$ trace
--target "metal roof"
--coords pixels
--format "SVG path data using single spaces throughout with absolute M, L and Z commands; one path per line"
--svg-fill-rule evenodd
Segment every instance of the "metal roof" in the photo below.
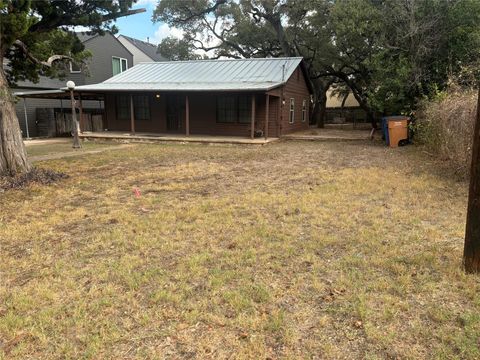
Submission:
M 64 89 L 55 89 L 53 90 L 46 90 L 28 91 L 24 91 L 14 92 L 13 95 L 17 97 L 24 98 L 29 98 L 52 99 L 70 99 L 70 92 Z M 82 92 L 81 95 L 83 100 L 99 100 L 103 98 L 103 94 L 95 93 L 90 93 Z M 75 90 L 75 96 L 79 95 Z
M 138 64 L 124 72 L 98 84 L 78 86 L 76 91 L 143 91 L 147 90 L 154 91 L 217 91 L 252 90 L 265 91 L 278 87 L 287 81 L 302 61 L 302 57 L 292 57 L 290 58 L 256 58 L 232 60 L 207 60 L 185 61 L 151 62 Z
M 44 95 L 59 94 L 63 94 L 66 92 L 63 90 L 57 89 L 59 90 L 44 90 L 32 91 L 18 92 L 14 92 L 13 94 L 14 96 L 23 97 L 29 97 L 37 95 Z
M 76 32 L 76 34 L 78 38 L 82 43 L 87 41 L 99 35 L 100 34 L 95 34 L 87 32 Z

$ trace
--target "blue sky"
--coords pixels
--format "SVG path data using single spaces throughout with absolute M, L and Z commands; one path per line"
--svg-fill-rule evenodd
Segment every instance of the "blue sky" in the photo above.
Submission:
M 152 23 L 152 17 L 153 11 L 159 0 L 139 0 L 133 8 L 146 8 L 147 12 L 118 19 L 116 25 L 119 29 L 119 34 L 125 35 L 142 40 L 146 40 L 148 36 L 151 43 L 159 43 L 164 38 L 170 35 L 178 37 L 182 34 L 178 30 L 169 28 L 165 23 Z

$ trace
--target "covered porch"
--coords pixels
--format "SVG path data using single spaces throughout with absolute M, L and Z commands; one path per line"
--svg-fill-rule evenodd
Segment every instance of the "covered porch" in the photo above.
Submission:
M 261 138 L 266 141 L 279 136 L 278 116 L 281 104 L 278 91 L 256 92 L 149 92 L 134 91 L 136 92 L 111 92 L 102 94 L 105 100 L 105 130 L 118 136 L 122 134 L 130 137 L 160 137 L 164 139 L 185 139 L 201 137 L 211 139 L 219 138 L 219 142 L 232 137 L 254 140 Z

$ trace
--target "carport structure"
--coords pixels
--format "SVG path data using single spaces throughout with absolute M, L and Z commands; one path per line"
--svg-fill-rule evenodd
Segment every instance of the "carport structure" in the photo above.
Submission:
M 70 91 L 61 89 L 55 89 L 53 90 L 40 90 L 36 91 L 14 92 L 13 95 L 18 98 L 22 98 L 24 111 L 26 134 L 26 138 L 30 138 L 29 127 L 29 121 L 27 111 L 27 105 L 28 99 L 41 99 L 60 100 L 60 109 L 62 113 L 71 111 Z M 74 91 L 75 103 L 75 107 L 78 111 L 80 122 L 80 129 L 84 130 L 84 110 L 83 101 L 89 101 L 91 100 L 99 102 L 99 109 L 103 109 L 104 94 L 100 93 L 94 93 L 82 92 L 82 93 Z

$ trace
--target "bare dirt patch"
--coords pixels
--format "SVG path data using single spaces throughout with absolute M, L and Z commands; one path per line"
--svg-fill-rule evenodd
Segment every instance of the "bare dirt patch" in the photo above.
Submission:
M 32 184 L 50 185 L 51 184 L 60 181 L 60 180 L 68 178 L 68 175 L 63 173 L 54 171 L 52 170 L 35 167 L 27 173 L 14 176 L 0 176 L 0 192 L 3 192 L 7 190 L 22 189 Z

